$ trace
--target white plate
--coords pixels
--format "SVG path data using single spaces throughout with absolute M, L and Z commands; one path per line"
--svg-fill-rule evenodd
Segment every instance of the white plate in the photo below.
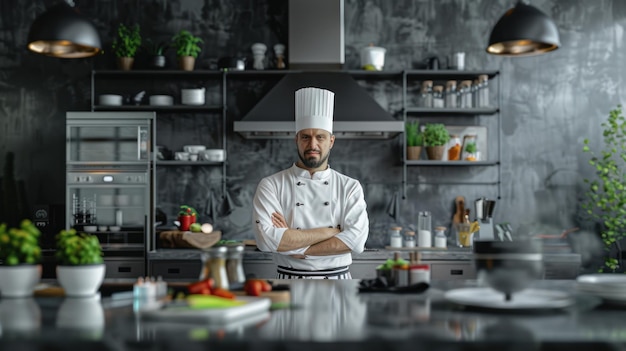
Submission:
M 622 274 L 612 274 L 592 274 L 579 276 L 577 279 L 577 291 L 602 298 L 609 301 L 614 302 L 626 303 L 626 276 Z
M 143 310 L 140 312 L 141 316 L 150 319 L 165 319 L 169 321 L 180 321 L 195 322 L 199 321 L 211 324 L 232 322 L 236 320 L 245 319 L 253 315 L 261 314 L 269 310 L 272 301 L 268 298 L 243 296 L 239 296 L 235 299 L 247 302 L 242 305 L 233 307 L 223 308 L 194 309 L 182 307 L 173 307 L 171 308 L 165 307 L 152 310 Z
M 574 303 L 574 299 L 568 294 L 563 292 L 549 290 L 527 289 L 514 294 L 510 301 L 505 301 L 504 294 L 497 291 L 491 288 L 463 288 L 447 291 L 444 296 L 446 300 L 465 306 L 504 310 L 524 310 L 553 309 L 564 308 L 570 306 Z

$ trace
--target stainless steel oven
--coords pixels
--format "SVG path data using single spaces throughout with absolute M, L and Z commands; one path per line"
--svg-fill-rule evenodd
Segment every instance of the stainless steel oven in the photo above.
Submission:
M 101 242 L 107 267 L 106 278 L 135 278 L 146 275 L 146 253 L 153 236 L 154 217 L 155 173 L 154 169 L 155 155 L 155 114 L 151 112 L 68 112 L 66 130 L 67 141 L 66 156 L 67 170 L 66 177 L 66 228 L 73 228 L 96 235 Z

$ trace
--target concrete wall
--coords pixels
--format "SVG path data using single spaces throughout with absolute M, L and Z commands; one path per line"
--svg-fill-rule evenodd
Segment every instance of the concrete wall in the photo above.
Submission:
M 495 211 L 495 222 L 510 222 L 518 233 L 541 232 L 559 233 L 563 229 L 581 225 L 579 204 L 584 178 L 592 173 L 582 149 L 583 138 L 590 138 L 594 147 L 601 144 L 601 122 L 622 99 L 625 67 L 624 32 L 626 1 L 543 0 L 532 3 L 554 19 L 560 31 L 562 48 L 546 55 L 523 58 L 506 58 L 487 55 L 484 51 L 492 25 L 515 2 L 502 0 L 376 0 L 366 1 L 346 0 L 346 69 L 359 69 L 359 49 L 371 42 L 388 49 L 385 70 L 418 69 L 429 56 L 444 58 L 454 51 L 465 51 L 467 69 L 494 69 L 500 71 L 502 192 Z M 29 204 L 64 202 L 64 113 L 70 110 L 88 110 L 90 105 L 90 70 L 115 68 L 110 43 L 118 21 L 141 23 L 143 38 L 168 39 L 178 30 L 187 28 L 205 40 L 197 68 L 214 68 L 217 57 L 228 56 L 250 57 L 250 45 L 256 41 L 271 45 L 287 42 L 286 1 L 190 1 L 76 1 L 82 13 L 94 20 L 106 45 L 105 54 L 93 59 L 64 60 L 38 56 L 26 51 L 25 44 L 30 24 L 52 1 L 25 2 L 10 0 L 0 3 L 0 156 L 12 151 L 17 155 L 16 176 L 26 183 Z M 497 186 L 427 185 L 432 180 L 479 180 L 497 176 L 491 168 L 409 168 L 407 198 L 401 201 L 400 214 L 394 219 L 386 211 L 401 183 L 400 139 L 388 141 L 338 141 L 331 156 L 332 167 L 363 181 L 372 225 L 368 246 L 385 246 L 388 227 L 395 223 L 405 227 L 415 224 L 418 211 L 431 210 L 436 225 L 449 225 L 455 196 L 463 195 L 469 203 L 479 196 L 497 197 Z M 215 222 L 228 239 L 250 238 L 251 196 L 260 177 L 289 166 L 295 159 L 295 145 L 287 140 L 244 140 L 232 132 L 232 122 L 241 118 L 268 88 L 261 82 L 247 82 L 240 90 L 232 89 L 229 96 L 231 110 L 228 119 L 228 192 L 235 205 L 230 215 L 219 214 Z M 215 193 L 217 202 L 222 202 L 222 193 L 214 188 L 215 169 L 180 169 L 160 171 L 159 205 L 171 219 L 178 204 L 185 203 L 204 209 L 208 193 Z M 180 116 L 172 133 L 172 118 L 160 121 L 164 140 L 178 146 L 190 140 L 201 141 L 202 133 L 183 132 L 197 127 L 197 119 Z M 400 118 L 401 92 L 398 83 L 380 82 L 366 86 L 380 103 Z M 481 117 L 467 122 L 493 124 L 493 117 Z M 208 124 L 196 131 L 222 127 Z M 169 50 L 170 64 L 174 65 L 174 52 Z M 498 150 L 491 140 L 489 153 Z

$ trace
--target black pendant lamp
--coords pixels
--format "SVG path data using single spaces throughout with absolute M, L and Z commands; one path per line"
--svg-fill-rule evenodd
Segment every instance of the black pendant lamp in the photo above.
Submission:
M 527 56 L 540 54 L 555 50 L 560 46 L 559 34 L 556 25 L 546 14 L 534 7 L 527 4 L 519 0 L 515 7 L 511 8 L 501 17 L 492 30 L 489 40 L 489 44 L 486 50 L 489 54 L 508 56 Z
M 78 13 L 77 9 L 68 3 L 63 2 L 53 6 L 36 19 L 31 26 L 28 38 L 28 49 L 36 53 L 54 57 L 65 58 L 79 58 L 90 57 L 102 51 L 101 41 L 98 33 L 94 25 L 90 20 Z

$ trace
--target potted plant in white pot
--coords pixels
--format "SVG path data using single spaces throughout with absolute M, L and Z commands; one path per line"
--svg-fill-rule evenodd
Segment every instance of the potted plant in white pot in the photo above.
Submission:
M 199 44 L 204 42 L 201 38 L 195 36 L 187 30 L 182 30 L 172 38 L 174 47 L 176 48 L 176 53 L 179 60 L 179 66 L 182 70 L 189 71 L 193 71 L 195 65 L 195 61 L 201 51 Z
M 160 69 L 165 67 L 167 62 L 166 58 L 165 53 L 169 48 L 168 44 L 164 42 L 157 42 L 149 38 L 148 38 L 144 47 L 149 57 L 149 66 L 153 68 L 158 68 Z
M 427 155 L 429 160 L 442 160 L 445 150 L 445 146 L 450 139 L 449 133 L 444 124 L 436 123 L 429 123 L 425 125 L 423 134 Z
M 140 28 L 138 24 L 131 26 L 127 26 L 121 23 L 118 27 L 116 36 L 112 44 L 112 47 L 117 58 L 117 63 L 119 68 L 126 71 L 131 70 L 137 51 L 141 46 L 142 40 L 140 32 Z
M 421 153 L 423 145 L 423 135 L 419 128 L 419 123 L 416 121 L 407 121 L 405 127 L 406 138 L 407 146 L 407 160 L 419 160 Z
M 610 272 L 625 271 L 622 265 L 622 247 L 623 241 L 626 236 L 626 222 L 624 218 L 626 198 L 626 147 L 625 143 L 626 137 L 626 119 L 622 113 L 622 106 L 618 104 L 615 109 L 610 111 L 608 119 L 601 123 L 604 147 L 594 151 L 589 139 L 584 139 L 583 152 L 589 153 L 592 158 L 588 161 L 595 171 L 595 178 L 585 178 L 584 182 L 588 187 L 584 194 L 586 198 L 582 203 L 582 207 L 589 219 L 595 222 L 599 229 L 599 233 L 605 247 L 606 255 L 604 259 L 604 266 L 599 269 L 600 272 Z
M 57 260 L 56 274 L 58 282 L 64 290 L 66 296 L 83 297 L 92 296 L 97 293 L 104 279 L 106 268 L 103 259 L 103 255 L 101 246 L 97 236 L 84 233 L 79 233 L 74 229 L 60 231 L 56 237 L 56 251 L 55 256 Z
M 41 257 L 41 250 L 39 242 L 40 232 L 30 220 L 26 219 L 21 221 L 19 228 L 8 227 L 5 223 L 0 224 L 0 259 L 2 262 L 0 265 L 0 294 L 4 297 L 22 297 L 31 296 L 35 287 L 40 280 L 42 268 L 40 263 Z

